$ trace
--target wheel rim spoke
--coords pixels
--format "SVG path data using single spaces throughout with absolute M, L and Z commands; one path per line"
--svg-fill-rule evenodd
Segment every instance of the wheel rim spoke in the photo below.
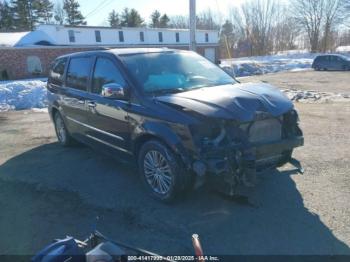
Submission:
M 151 187 L 153 191 L 162 194 L 166 194 L 170 189 L 172 181 L 172 176 L 171 169 L 165 157 L 158 151 L 154 150 L 147 152 L 144 158 L 144 171 L 146 180 Z
M 59 116 L 56 121 L 56 129 L 57 135 L 60 141 L 65 141 L 65 137 L 66 133 L 65 127 L 63 121 Z

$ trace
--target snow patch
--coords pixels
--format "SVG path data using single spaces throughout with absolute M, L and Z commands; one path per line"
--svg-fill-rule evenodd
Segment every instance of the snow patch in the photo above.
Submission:
M 338 102 L 350 102 L 350 96 L 349 94 L 345 94 L 328 92 L 322 92 L 311 90 L 306 90 L 308 91 L 303 90 L 289 89 L 283 89 L 285 90 L 281 90 L 289 99 L 295 102 L 310 103 L 317 103 Z
M 13 110 L 18 110 L 36 108 L 47 108 L 47 98 L 46 81 L 35 79 L 32 80 L 10 81 L 0 82 L 0 112 L 4 111 Z
M 295 71 L 310 70 L 314 59 L 317 56 L 321 53 L 310 53 L 305 50 L 291 50 L 289 51 L 280 52 L 275 55 L 264 56 L 246 57 L 232 59 L 228 59 L 222 60 L 221 67 L 228 73 L 237 77 L 256 75 L 259 75 L 269 73 L 274 73 L 284 71 Z M 345 55 L 347 53 L 342 53 Z
M 232 73 L 237 77 L 256 75 L 259 75 L 269 73 L 274 73 L 282 71 L 294 71 L 307 70 L 311 68 L 312 63 L 314 59 L 318 54 L 314 54 L 302 52 L 297 52 L 285 52 L 274 55 L 266 56 L 244 57 L 240 58 L 223 60 L 222 62 L 222 66 L 227 72 Z

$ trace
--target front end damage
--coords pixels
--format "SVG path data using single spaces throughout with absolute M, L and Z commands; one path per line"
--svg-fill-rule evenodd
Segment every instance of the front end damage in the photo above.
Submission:
M 220 188 L 231 195 L 235 194 L 238 185 L 253 186 L 256 182 L 256 174 L 267 169 L 278 167 L 292 161 L 292 153 L 293 149 L 303 145 L 304 141 L 302 132 L 298 125 L 298 116 L 296 111 L 293 109 L 278 117 L 274 117 L 266 112 L 257 112 L 254 120 L 249 122 L 240 123 L 233 120 L 224 120 L 219 123 L 211 123 L 206 126 L 197 127 L 193 133 L 195 142 L 198 148 L 197 158 L 193 163 L 192 168 L 197 175 L 197 180 L 200 184 L 205 180 L 211 180 L 216 184 L 220 184 Z

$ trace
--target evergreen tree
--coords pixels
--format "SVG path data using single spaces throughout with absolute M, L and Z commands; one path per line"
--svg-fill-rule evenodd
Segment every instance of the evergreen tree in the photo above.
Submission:
M 159 11 L 157 10 L 155 10 L 151 15 L 151 22 L 150 27 L 154 28 L 158 28 L 160 25 L 160 19 L 161 15 Z
M 80 6 L 78 2 L 74 0 L 64 0 L 64 4 L 63 9 L 65 10 L 66 14 L 66 21 L 68 24 L 69 25 L 84 25 L 87 23 L 83 20 L 85 19 L 83 15 L 81 13 L 79 9 Z
M 0 31 L 8 31 L 13 29 L 14 23 L 12 13 L 12 11 L 7 1 L 3 1 L 5 2 L 0 2 Z
M 33 16 L 35 21 L 41 23 L 50 23 L 53 16 L 53 7 L 54 7 L 53 3 L 49 0 L 33 0 L 32 3 L 32 10 Z
M 165 14 L 161 16 L 159 26 L 160 28 L 164 28 L 168 27 L 168 24 L 170 21 L 169 17 Z
M 130 27 L 138 27 L 143 26 L 143 24 L 144 20 L 141 17 L 137 10 L 125 8 L 123 11 L 123 13 L 121 15 L 121 26 Z
M 120 22 L 119 15 L 115 10 L 111 10 L 113 11 L 109 13 L 109 17 L 108 19 L 110 26 L 114 28 L 118 28 L 120 26 Z
M 35 21 L 33 16 L 32 9 L 31 4 L 32 6 L 32 1 L 24 0 L 12 0 L 11 2 L 11 6 L 14 22 L 14 28 L 19 31 L 22 30 L 32 30 L 34 26 Z

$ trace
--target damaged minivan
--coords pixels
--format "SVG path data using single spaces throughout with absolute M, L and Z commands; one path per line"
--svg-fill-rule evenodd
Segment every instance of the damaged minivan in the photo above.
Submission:
M 291 101 L 277 89 L 265 83 L 253 83 L 241 84 L 217 66 L 194 52 L 166 49 L 135 49 L 115 49 L 77 53 L 60 57 L 53 62 L 49 75 L 48 88 L 49 112 L 54 124 L 59 142 L 64 146 L 68 146 L 77 141 L 87 144 L 115 156 L 134 159 L 146 187 L 153 196 L 162 201 L 168 202 L 182 195 L 197 184 L 208 181 L 233 195 L 237 185 L 253 186 L 258 172 L 281 166 L 292 160 L 293 149 L 303 145 L 303 134 L 298 124 L 298 115 Z

